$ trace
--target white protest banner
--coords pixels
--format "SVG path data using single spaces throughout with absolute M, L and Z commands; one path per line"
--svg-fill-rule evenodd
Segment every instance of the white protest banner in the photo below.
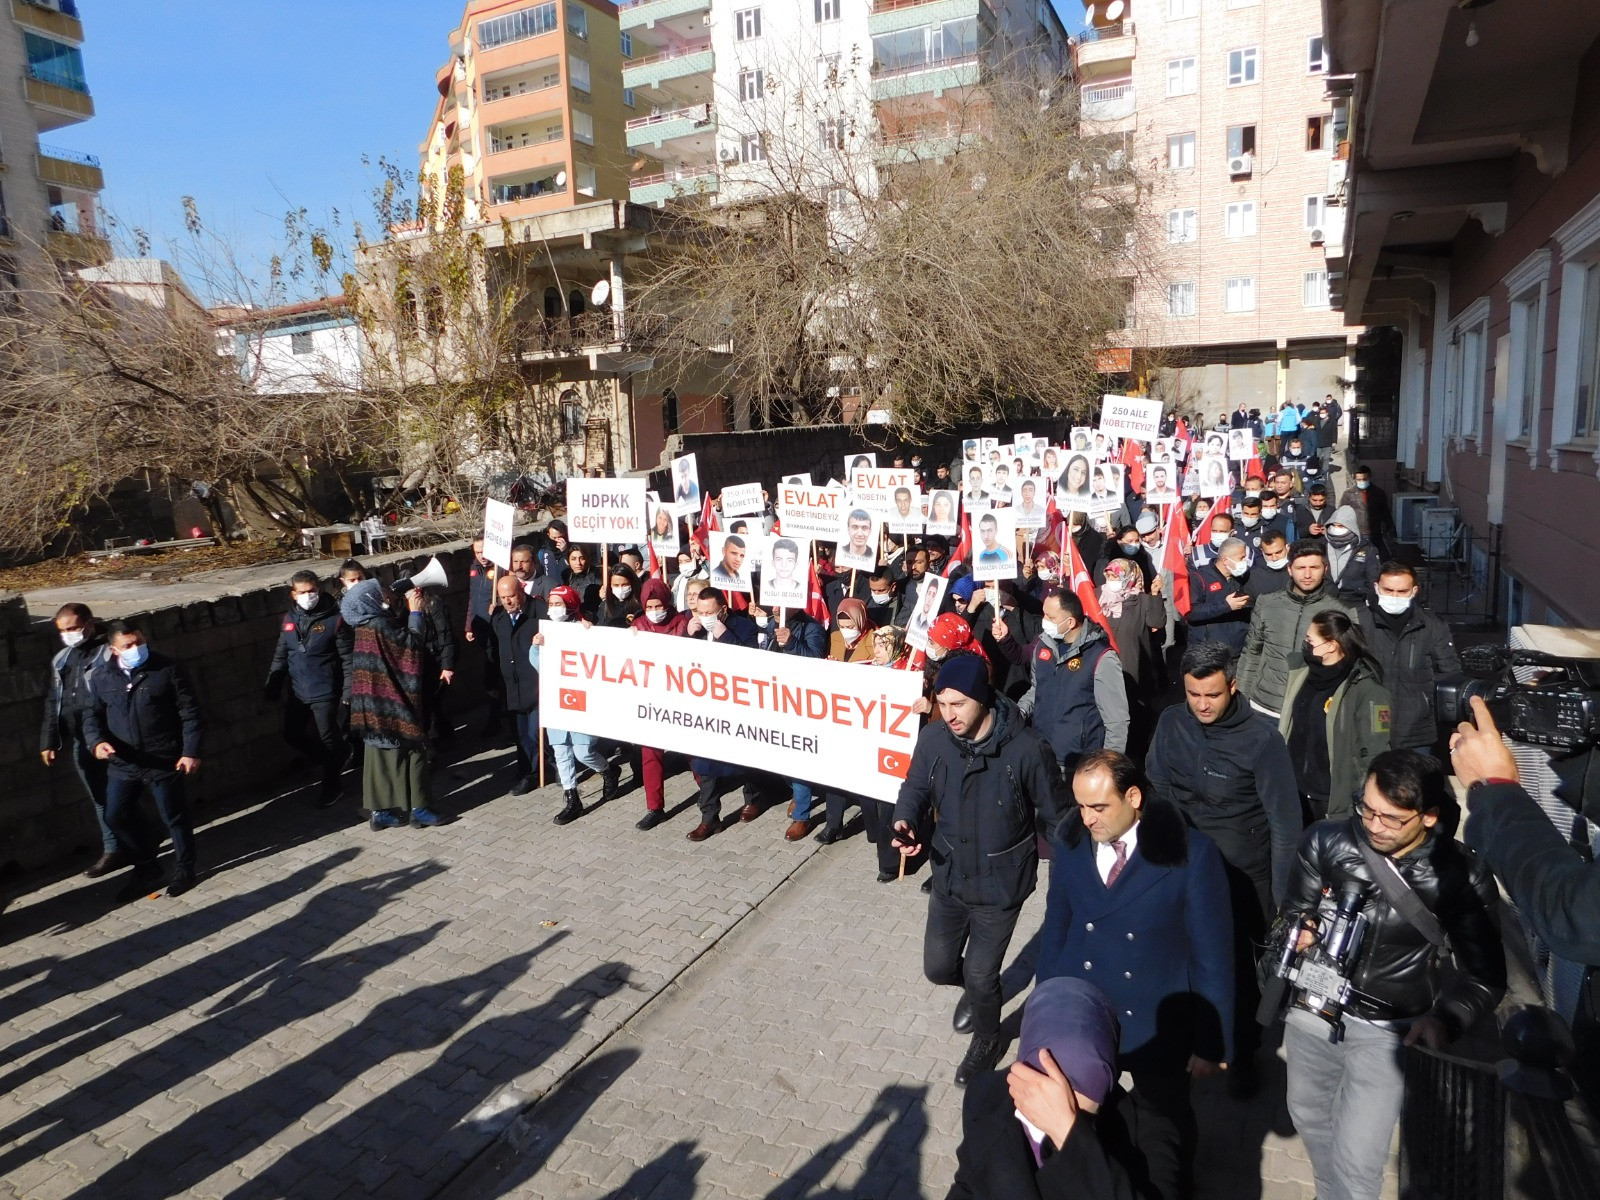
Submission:
M 671 745 L 676 752 L 736 764 L 759 764 L 762 770 L 893 802 L 909 767 L 920 726 L 913 707 L 921 695 L 921 673 L 862 670 L 858 665 L 786 655 L 780 658 L 753 649 L 689 638 L 648 637 L 626 629 L 545 623 L 540 675 L 540 712 L 548 726 L 643 745 Z
M 896 489 L 915 486 L 915 473 L 912 469 L 866 468 L 857 468 L 850 473 L 850 486 L 857 504 L 880 516 L 888 515 L 893 506 L 893 497 Z
M 730 517 L 761 514 L 765 503 L 760 482 L 725 486 L 720 494 L 722 516 L 725 520 Z
M 488 498 L 485 502 L 484 555 L 489 561 L 503 570 L 509 571 L 515 510 L 509 503 Z
M 1117 437 L 1149 442 L 1159 437 L 1164 404 L 1161 400 L 1107 394 L 1103 395 L 1099 431 L 1110 437 Z
M 843 514 L 847 505 L 846 493 L 842 488 L 832 487 L 822 488 L 780 484 L 778 512 L 782 530 L 786 535 L 813 540 L 833 542 L 838 538 Z
M 567 512 L 565 518 L 570 539 L 574 541 L 600 543 L 635 543 L 644 541 L 649 527 L 646 498 L 646 481 L 643 477 L 635 479 L 602 479 L 570 478 L 566 481 L 567 495 Z

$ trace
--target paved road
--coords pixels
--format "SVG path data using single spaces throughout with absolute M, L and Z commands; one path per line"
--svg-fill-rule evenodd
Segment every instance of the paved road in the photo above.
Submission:
M 302 791 L 234 812 L 201 833 L 202 884 L 186 896 L 112 905 L 116 882 L 24 880 L 0 921 L 0 1194 L 18 1197 L 488 1197 L 942 1197 L 959 1132 L 959 1094 L 949 1080 L 963 1048 L 947 1026 L 953 996 L 920 978 L 922 898 L 914 883 L 876 885 L 871 851 L 859 835 L 828 849 L 782 841 L 782 807 L 697 847 L 684 839 L 693 809 L 646 835 L 632 828 L 643 802 L 635 791 L 562 829 L 551 824 L 558 793 L 506 797 L 508 752 L 486 750 L 440 772 L 456 822 L 436 831 L 368 831 L 354 804 L 320 814 Z M 1203 1196 L 1309 1200 L 1308 1170 L 1271 1101 L 1241 1107 L 1207 1091 Z M 1038 928 L 1043 890 L 1024 913 L 1022 933 Z M 1011 985 L 1025 986 L 1029 951 L 1021 945 Z M 689 780 L 671 780 L 668 803 L 687 802 Z

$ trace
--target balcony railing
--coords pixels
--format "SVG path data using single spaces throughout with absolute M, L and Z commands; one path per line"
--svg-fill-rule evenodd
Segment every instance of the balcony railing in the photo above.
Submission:
M 625 129 L 631 130 L 665 122 L 687 119 L 699 121 L 710 119 L 710 104 L 699 104 L 628 120 L 625 124 Z
M 35 81 L 76 92 L 86 96 L 90 94 L 87 85 L 82 79 L 42 64 L 30 64 L 27 69 L 28 76 Z
M 980 56 L 976 53 L 966 55 L 927 59 L 890 68 L 874 68 L 874 78 L 881 79 L 891 78 L 929 71 L 955 67 L 977 63 Z
M 718 174 L 717 164 L 708 162 L 700 165 L 687 164 L 671 170 L 643 176 L 635 176 L 630 179 L 630 188 L 641 188 L 663 183 L 684 182 Z
M 712 44 L 709 38 L 693 43 L 688 43 L 667 49 L 651 55 L 627 59 L 623 65 L 630 69 L 705 52 L 711 49 Z
M 95 155 L 40 143 L 37 151 L 41 156 L 95 168 L 101 168 L 101 162 Z
M 618 338 L 615 317 L 612 312 L 592 311 L 574 316 L 551 318 L 525 323 L 522 328 L 524 353 L 566 354 L 577 353 L 586 347 L 622 344 L 637 346 L 648 345 L 659 340 L 665 329 L 666 318 L 659 314 L 629 314 L 624 318 L 625 336 Z
M 1083 30 L 1079 37 L 1081 42 L 1103 41 L 1133 35 L 1134 31 L 1134 23 L 1130 21 L 1124 21 L 1105 26 L 1091 26 Z
M 872 0 L 871 13 L 878 14 L 910 8 L 936 2 L 936 0 Z M 992 15 L 994 11 L 992 3 L 988 0 L 979 0 L 980 5 Z
M 1131 116 L 1135 110 L 1135 88 L 1131 82 L 1081 89 L 1081 114 L 1084 119 L 1092 121 L 1112 121 Z
M 544 131 L 543 136 L 534 136 L 524 140 L 502 142 L 492 138 L 488 154 L 492 155 L 539 146 L 563 140 L 565 133 L 563 127 Z

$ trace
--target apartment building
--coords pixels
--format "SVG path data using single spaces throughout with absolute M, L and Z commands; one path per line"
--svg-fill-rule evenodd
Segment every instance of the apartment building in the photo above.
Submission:
M 605 0 L 468 0 L 458 27 L 449 34 L 450 58 L 435 76 L 439 96 L 428 135 L 419 148 L 424 176 L 438 187 L 452 168 L 460 167 L 466 183 L 466 224 L 541 215 L 593 200 L 628 199 L 628 157 L 623 146 L 622 43 L 615 6 Z
M 7 14 L 0 17 L 0 73 L 17 83 L 0 91 L 0 217 L 0 251 L 13 265 L 24 249 L 43 245 L 57 261 L 71 267 L 102 263 L 111 258 L 99 205 L 105 179 L 96 156 L 53 145 L 46 139 L 53 132 L 91 119 L 94 109 L 83 62 L 84 29 L 74 0 L 10 0 Z
M 1600 627 L 1600 450 L 1600 9 L 1592 4 L 1545 2 L 1411 5 L 1403 22 L 1380 0 L 1325 0 L 1333 84 L 1351 109 L 1350 145 L 1334 183 L 1344 234 L 1325 245 L 1335 301 L 1347 322 L 1398 330 L 1397 386 L 1359 399 L 1362 439 L 1381 480 L 1436 510 L 1421 544 L 1441 577 L 1459 578 L 1479 617 Z
M 1132 302 L 1123 368 L 1147 362 L 1152 393 L 1211 418 L 1244 403 L 1263 409 L 1341 394 L 1356 334 L 1330 306 L 1323 243 L 1338 236 L 1325 200 L 1342 116 L 1327 94 L 1325 41 L 1319 0 L 1097 0 L 1085 6 L 1086 28 L 1075 50 L 1085 132 L 1119 143 L 1151 188 L 1140 259 L 1150 267 Z
M 965 92 L 1008 57 L 1024 59 L 1046 79 L 1059 78 L 1070 66 L 1070 41 L 1048 0 L 729 0 L 638 0 L 622 7 L 624 102 L 634 111 L 627 123 L 628 146 L 639 154 L 630 195 L 635 204 L 657 204 L 695 194 L 733 200 L 776 187 L 821 191 L 846 186 L 871 190 L 877 169 L 912 156 L 938 156 Z M 841 178 L 842 161 L 859 176 Z

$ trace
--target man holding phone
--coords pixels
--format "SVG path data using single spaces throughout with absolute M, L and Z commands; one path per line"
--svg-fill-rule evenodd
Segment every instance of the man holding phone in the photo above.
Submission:
M 963 986 L 953 1023 L 957 1033 L 972 1033 L 972 1042 L 954 1078 L 959 1087 L 997 1065 L 1002 1050 L 1000 970 L 1022 906 L 1035 887 L 1038 861 L 1036 833 L 1052 831 L 1067 809 L 1067 798 L 1053 752 L 1024 722 L 1015 704 L 992 688 L 987 661 L 973 653 L 951 657 L 937 674 L 934 691 L 942 719 L 923 729 L 894 810 L 895 844 L 905 858 L 921 853 L 923 836 L 931 836 L 932 886 L 924 948 L 924 971 L 930 982 Z

